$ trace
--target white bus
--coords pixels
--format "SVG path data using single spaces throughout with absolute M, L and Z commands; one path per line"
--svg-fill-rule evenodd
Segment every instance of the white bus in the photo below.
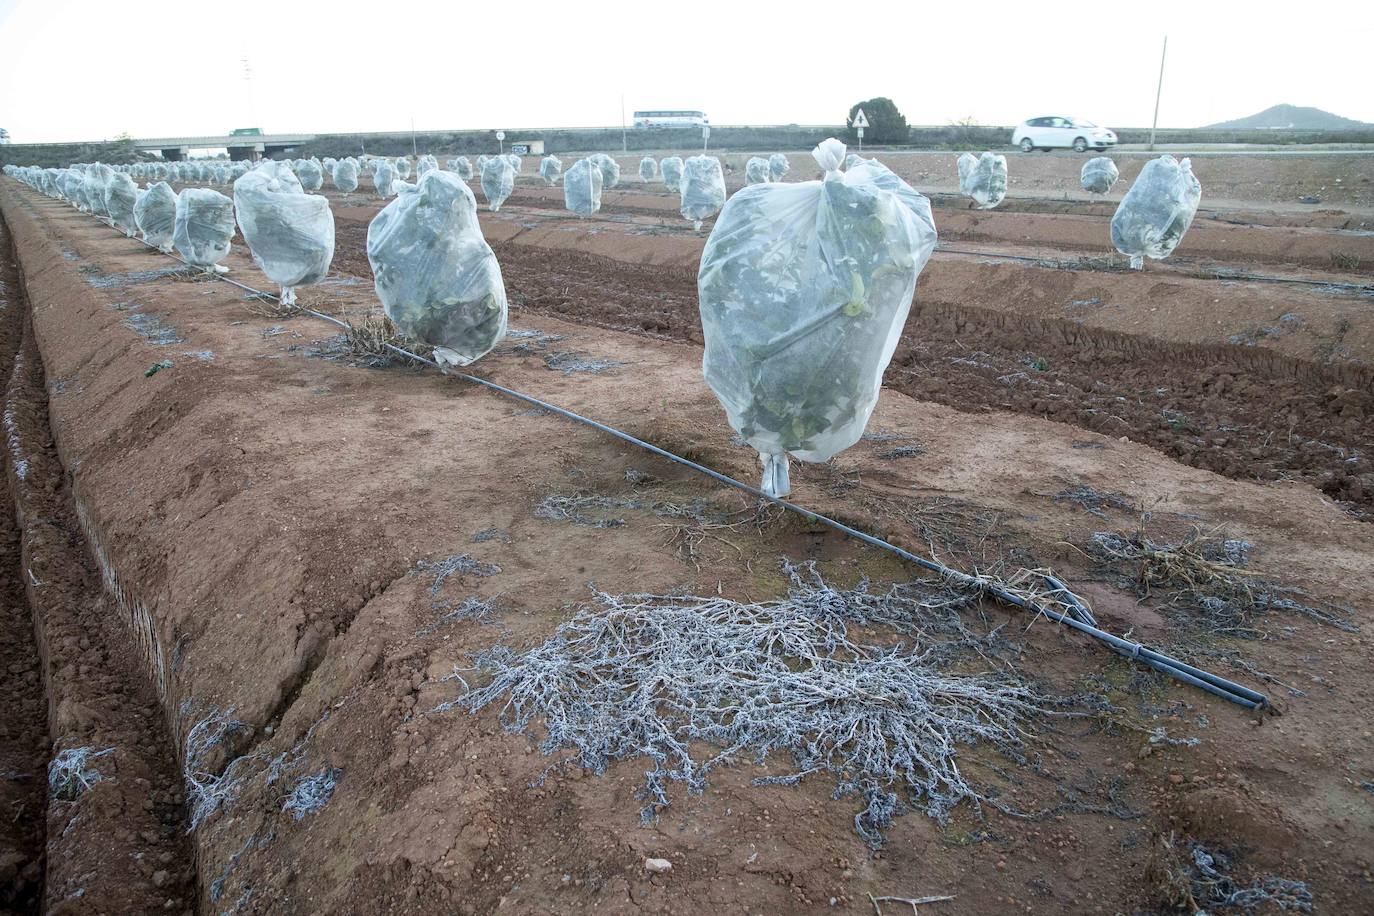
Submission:
M 662 127 L 701 127 L 709 124 L 709 120 L 702 111 L 678 110 L 656 110 L 652 111 L 634 111 L 633 116 L 633 124 L 636 129 Z

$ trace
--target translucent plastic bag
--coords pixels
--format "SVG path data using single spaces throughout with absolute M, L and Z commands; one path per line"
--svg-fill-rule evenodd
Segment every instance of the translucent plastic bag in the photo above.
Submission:
M 504 157 L 494 157 L 488 159 L 481 167 L 481 189 L 492 212 L 497 212 L 513 191 L 514 187 L 515 173 L 509 160 Z
M 1157 260 L 1168 257 L 1178 245 L 1192 222 L 1201 199 L 1201 184 L 1192 173 L 1190 160 L 1185 158 L 1180 162 L 1167 154 L 1146 164 L 1121 202 L 1111 221 L 1111 236 L 1113 244 L 1118 251 L 1129 256 L 1132 269 L 1142 269 L 1144 256 Z
M 705 342 L 703 374 L 725 409 L 732 427 L 761 454 L 764 492 L 781 497 L 789 492 L 787 454 L 811 462 L 823 462 L 858 441 L 878 399 L 882 375 L 898 343 L 919 274 L 938 240 L 928 200 L 875 160 L 841 172 L 845 147 L 832 138 L 812 152 L 825 174 L 821 181 L 756 185 L 742 189 L 726 205 L 704 249 L 697 282 Z
M 603 184 L 603 176 L 599 167 L 587 157 L 577 161 L 568 171 L 563 180 L 566 208 L 580 216 L 587 217 L 594 214 L 600 209 Z
M 327 275 L 335 246 L 335 225 L 328 201 L 320 195 L 305 194 L 297 177 L 283 163 L 252 170 L 234 183 L 234 205 L 240 229 L 254 260 L 269 279 L 281 286 L 281 302 L 286 305 L 295 303 L 295 287 L 317 283 Z
M 98 163 L 88 168 L 86 186 L 86 198 L 88 210 L 98 216 L 104 217 L 108 216 L 105 203 L 105 191 L 114 175 L 113 169 L 107 165 Z
M 505 154 L 505 159 L 511 164 L 514 176 L 517 176 L 521 174 L 523 166 L 523 160 L 519 155 L 513 153 L 509 154 Z
M 226 272 L 218 264 L 230 251 L 230 243 L 235 231 L 234 207 L 231 199 L 217 191 L 199 188 L 186 188 L 177 197 L 174 233 L 174 244 L 185 260 L 209 272 Z
M 1008 183 L 1007 164 L 1005 156 L 985 151 L 979 158 L 970 153 L 963 153 L 957 162 L 961 193 L 973 200 L 978 209 L 990 209 L 995 207 L 1005 198 Z
M 386 160 L 378 160 L 372 174 L 372 179 L 377 195 L 383 199 L 394 195 L 392 185 L 397 178 L 395 169 L 391 162 Z
M 464 181 L 471 180 L 474 174 L 472 164 L 466 156 L 461 156 L 449 161 L 450 168 Z
M 507 302 L 499 266 L 479 227 L 475 197 L 465 183 L 452 173 L 435 170 L 425 174 L 416 187 L 388 204 L 373 220 L 368 229 L 367 253 L 375 278 L 375 289 L 386 313 L 404 335 L 434 346 L 434 358 L 443 365 L 465 366 L 491 350 L 506 334 Z
M 770 177 L 773 182 L 781 181 L 786 174 L 790 171 L 790 163 L 786 155 L 778 153 L 770 156 L 769 161 Z
M 562 162 L 558 157 L 551 155 L 547 155 L 541 160 L 540 167 L 540 176 L 548 186 L 553 186 L 557 184 L 562 171 Z
M 135 222 L 142 235 L 144 241 L 157 247 L 165 253 L 171 253 L 176 219 L 177 194 L 164 180 L 151 185 L 135 204 Z
M 131 238 L 136 232 L 134 209 L 137 199 L 137 186 L 129 175 L 119 172 L 112 175 L 105 188 L 105 209 L 115 226 Z
M 768 161 L 761 157 L 751 157 L 746 164 L 746 185 L 767 183 L 772 179 Z
M 609 189 L 617 186 L 620 178 L 620 167 L 614 158 L 604 153 L 597 153 L 588 158 L 602 171 L 603 189 Z
M 726 200 L 726 191 L 721 162 L 715 157 L 702 155 L 689 158 L 684 164 L 680 187 L 681 203 L 680 212 L 684 218 L 693 221 L 695 229 L 700 230 L 703 221 L 720 211 Z
M 1106 194 L 1119 178 L 1119 170 L 1111 158 L 1103 156 L 1089 159 L 1082 168 L 1080 177 L 1082 188 L 1086 191 L 1098 194 Z
M 395 176 L 402 180 L 409 180 L 412 169 L 410 161 L 408 157 L 397 157 L 392 164 L 395 170 Z
M 437 160 L 434 156 L 426 154 L 421 156 L 418 161 L 416 167 L 416 181 L 429 171 L 438 168 L 438 164 Z
M 660 164 L 660 173 L 667 189 L 672 192 L 679 192 L 684 167 L 683 160 L 679 157 L 665 157 Z
M 480 175 L 490 157 L 484 154 L 478 156 L 475 163 L 476 173 Z
M 358 188 L 358 172 L 356 164 L 347 159 L 336 162 L 332 172 L 332 180 L 336 188 L 346 194 L 351 193 Z
M 658 165 L 656 160 L 652 157 L 647 156 L 642 158 L 639 167 L 639 175 L 642 182 L 647 183 L 656 179 L 658 174 Z
M 304 191 L 314 193 L 321 189 L 323 182 L 322 164 L 313 160 L 305 160 L 299 167 L 296 174 Z

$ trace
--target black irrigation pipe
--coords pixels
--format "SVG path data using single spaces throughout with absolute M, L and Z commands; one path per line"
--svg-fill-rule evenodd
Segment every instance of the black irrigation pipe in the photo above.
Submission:
M 471 374 L 452 371 L 430 359 L 388 342 L 383 346 L 397 355 L 429 365 L 446 375 L 476 384 L 595 429 L 796 514 L 889 553 L 975 593 L 989 595 L 1002 602 L 1048 618 L 1097 639 L 1127 658 L 1138 660 L 1160 672 L 1253 711 L 1270 708 L 1266 695 L 1098 628 L 1089 610 L 1059 579 L 1047 574 L 1039 574 L 1050 590 L 1050 594 L 1069 608 L 1071 613 L 1063 613 L 1019 595 L 987 578 L 971 575 L 917 555 L 891 543 L 792 502 L 765 494 L 762 490 L 617 429 L 538 398 Z M 212 271 L 209 275 L 264 299 L 280 302 L 280 298 Z M 340 318 L 297 305 L 295 309 L 350 331 L 352 326 Z M 196 267 L 174 253 L 166 252 L 134 236 L 126 236 L 189 267 Z

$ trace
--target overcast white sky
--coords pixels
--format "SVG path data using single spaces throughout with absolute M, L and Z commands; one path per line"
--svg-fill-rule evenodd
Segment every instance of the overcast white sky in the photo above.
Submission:
M 273 0 L 239 3 L 85 0 L 0 0 L 0 121 L 16 142 L 216 134 L 247 125 L 282 132 L 397 130 L 424 129 L 619 125 L 623 92 L 627 112 L 639 108 L 704 109 L 714 124 L 840 123 L 853 101 L 889 95 L 913 124 L 941 124 L 969 116 L 984 124 L 1009 124 L 1044 113 L 1068 113 L 1114 127 L 1149 126 L 1162 37 L 1170 36 L 1160 126 L 1188 127 L 1249 115 L 1278 102 L 1312 106 L 1374 123 L 1374 3 L 1313 0 L 1301 3 L 997 2 L 850 2 L 807 13 L 801 3 L 709 4 L 700 0 L 601 2 L 422 3 L 415 0 Z M 244 80 L 244 57 L 251 63 L 252 84 Z

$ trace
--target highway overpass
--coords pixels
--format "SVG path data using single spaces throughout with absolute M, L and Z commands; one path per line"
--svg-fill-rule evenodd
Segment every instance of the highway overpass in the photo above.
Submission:
M 232 135 L 190 136 L 138 139 L 134 139 L 133 143 L 139 150 L 159 152 L 167 161 L 186 159 L 194 149 L 227 149 L 231 159 L 249 159 L 288 151 L 294 147 L 315 140 L 316 134 L 282 134 Z

